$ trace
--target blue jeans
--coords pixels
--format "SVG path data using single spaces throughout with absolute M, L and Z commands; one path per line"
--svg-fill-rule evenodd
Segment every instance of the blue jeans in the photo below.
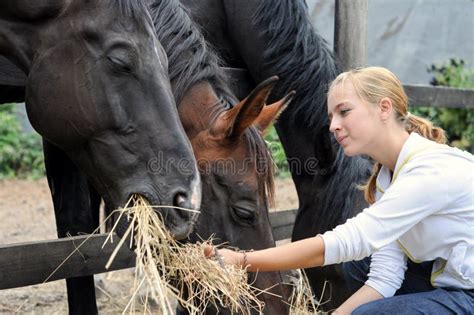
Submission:
M 406 272 L 404 281 L 400 289 L 396 292 L 394 297 L 386 298 L 364 304 L 355 309 L 352 314 L 356 315 L 363 314 L 437 314 L 474 314 L 474 290 L 461 290 L 441 288 L 432 288 L 430 281 L 432 266 L 432 262 L 427 262 L 419 264 L 408 261 L 408 268 Z M 366 281 L 370 265 L 370 257 L 363 259 L 364 260 L 343 263 L 343 271 L 345 280 L 349 290 L 353 293 L 357 291 Z

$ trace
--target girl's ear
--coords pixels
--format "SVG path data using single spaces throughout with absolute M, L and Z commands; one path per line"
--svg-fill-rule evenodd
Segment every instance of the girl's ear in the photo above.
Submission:
M 387 97 L 385 97 L 381 99 L 379 103 L 379 111 L 381 120 L 385 122 L 390 116 L 393 110 L 393 104 L 391 99 Z

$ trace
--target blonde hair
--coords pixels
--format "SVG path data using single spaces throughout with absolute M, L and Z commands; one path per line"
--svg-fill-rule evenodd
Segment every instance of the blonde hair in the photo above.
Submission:
M 434 141 L 438 143 L 446 143 L 446 137 L 443 129 L 435 126 L 428 120 L 412 114 L 408 112 L 408 98 L 398 78 L 390 70 L 380 67 L 368 67 L 364 68 L 359 68 L 342 73 L 336 77 L 329 87 L 329 92 L 337 85 L 344 84 L 347 79 L 352 83 L 355 91 L 360 98 L 371 104 L 378 104 L 381 99 L 386 97 L 391 99 L 397 120 L 404 125 L 408 133 L 415 132 L 426 138 Z M 375 203 L 376 179 L 381 168 L 381 164 L 377 162 L 373 167 L 372 174 L 366 185 L 363 186 L 365 200 L 370 204 Z

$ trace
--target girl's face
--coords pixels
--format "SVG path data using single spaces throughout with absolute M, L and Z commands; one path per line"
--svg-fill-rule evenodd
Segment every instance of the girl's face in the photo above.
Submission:
M 361 154 L 369 154 L 376 145 L 377 136 L 381 131 L 381 122 L 377 110 L 378 106 L 373 105 L 362 99 L 358 96 L 351 82 L 347 79 L 343 84 L 339 83 L 329 91 L 328 100 L 328 114 L 331 121 L 330 126 L 330 130 L 343 148 L 346 155 L 351 156 Z

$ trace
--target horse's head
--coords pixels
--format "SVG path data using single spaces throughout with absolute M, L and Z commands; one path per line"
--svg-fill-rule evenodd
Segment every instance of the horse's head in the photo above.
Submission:
M 203 235 L 215 234 L 216 238 L 230 241 L 227 232 L 233 229 L 239 231 L 239 235 L 231 235 L 237 243 L 239 238 L 249 238 L 249 233 L 261 233 L 264 229 L 260 228 L 267 219 L 267 193 L 272 194 L 273 184 L 271 157 L 259 132 L 267 127 L 289 101 L 290 97 L 271 105 L 265 106 L 265 102 L 277 78 L 272 78 L 261 84 L 245 99 L 232 108 L 227 110 L 211 90 L 205 92 L 210 86 L 206 83 L 197 84 L 184 97 L 179 106 L 180 116 L 193 148 L 201 174 L 203 190 L 202 213 L 213 220 L 198 220 L 197 231 Z M 258 247 L 262 239 L 256 238 L 253 246 Z M 272 232 L 268 228 L 264 233 Z
M 44 137 L 65 151 L 81 170 L 85 171 L 89 178 L 109 206 L 116 207 L 123 206 L 132 193 L 143 194 L 153 205 L 168 205 L 199 209 L 201 195 L 199 175 L 190 145 L 179 120 L 168 77 L 167 58 L 155 35 L 154 28 L 145 3 L 141 1 L 110 0 L 106 1 L 53 1 L 56 9 L 47 15 L 48 22 L 41 25 L 38 36 L 33 43 L 35 51 L 30 63 L 26 95 L 28 115 L 35 129 Z M 197 217 L 194 213 L 173 208 L 161 209 L 167 225 L 177 238 L 186 237 Z M 40 9 L 33 19 L 40 20 Z M 48 1 L 39 1 L 38 7 Z

